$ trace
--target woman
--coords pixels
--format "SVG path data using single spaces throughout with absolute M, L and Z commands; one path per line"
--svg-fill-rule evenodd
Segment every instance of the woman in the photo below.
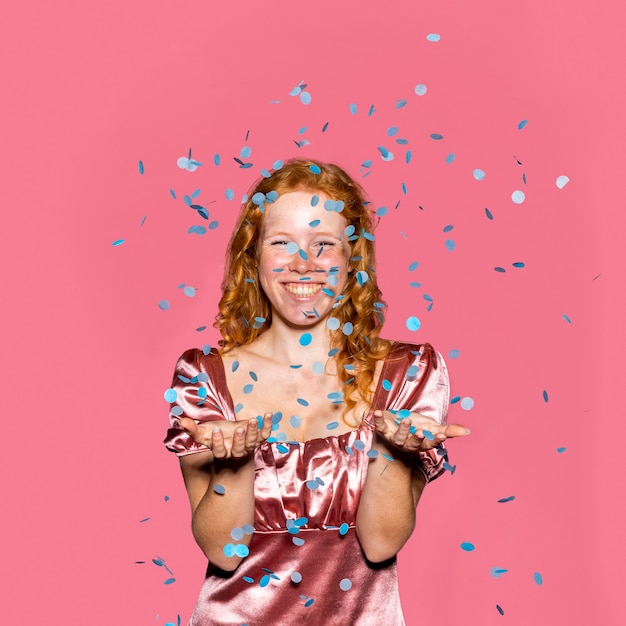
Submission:
M 180 456 L 182 471 L 191 504 L 193 535 L 210 562 L 191 625 L 292 625 L 297 623 L 392 626 L 404 624 L 398 591 L 395 557 L 415 526 L 415 508 L 425 484 L 443 472 L 445 452 L 441 445 L 446 438 L 470 433 L 461 425 L 445 425 L 449 395 L 447 372 L 441 357 L 430 346 L 392 342 L 379 338 L 385 307 L 376 281 L 371 211 L 358 184 L 336 165 L 293 159 L 254 186 L 233 234 L 216 326 L 222 334 L 221 351 L 186 351 L 177 364 L 173 386 L 175 393 L 166 445 Z

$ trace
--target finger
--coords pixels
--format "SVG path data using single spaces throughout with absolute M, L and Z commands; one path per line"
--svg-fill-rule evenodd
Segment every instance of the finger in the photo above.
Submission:
M 262 426 L 260 432 L 260 442 L 265 441 L 271 435 L 272 429 L 272 422 L 273 414 L 270 412 L 264 414 Z
M 235 429 L 233 436 L 231 451 L 231 456 L 234 458 L 241 458 L 247 455 L 248 451 L 246 448 L 246 429 L 240 426 Z
M 180 425 L 192 438 L 198 431 L 198 427 L 196 423 L 191 419 L 187 417 L 183 417 L 178 420 Z
M 379 410 L 374 412 L 374 422 L 375 430 L 382 435 L 386 433 L 388 429 L 386 421 L 383 416 L 383 412 Z
M 399 447 L 403 447 L 407 441 L 410 435 L 411 419 L 402 419 L 396 431 L 393 436 L 392 440 L 393 444 Z
M 259 424 L 257 418 L 252 418 L 248 423 L 245 432 L 245 447 L 246 451 L 250 451 L 254 449 L 257 445 L 259 432 Z
M 444 430 L 444 434 L 448 437 L 459 437 L 466 436 L 470 434 L 470 429 L 462 425 L 458 424 L 447 424 Z
M 227 458 L 228 452 L 224 440 L 224 436 L 222 430 L 217 426 L 215 426 L 211 434 L 211 447 L 215 458 L 222 459 Z

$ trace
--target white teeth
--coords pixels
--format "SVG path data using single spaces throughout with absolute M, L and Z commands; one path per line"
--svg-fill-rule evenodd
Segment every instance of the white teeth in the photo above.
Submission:
M 310 296 L 315 294 L 321 290 L 321 284 L 288 283 L 284 283 L 285 289 L 290 293 L 294 295 L 301 296 Z

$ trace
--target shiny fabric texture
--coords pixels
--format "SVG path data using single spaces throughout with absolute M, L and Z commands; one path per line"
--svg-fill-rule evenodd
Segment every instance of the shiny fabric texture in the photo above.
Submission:
M 345 625 L 400 626 L 404 624 L 398 591 L 396 560 L 374 565 L 366 561 L 356 536 L 355 519 L 369 463 L 373 462 L 367 455 L 374 435 L 368 418 L 356 429 L 342 434 L 300 442 L 264 442 L 255 452 L 255 521 L 250 553 L 233 573 L 222 572 L 210 564 L 189 626 L 227 625 L 276 626 L 301 623 L 322 626 Z M 449 400 L 449 387 L 446 367 L 441 357 L 429 344 L 415 345 L 397 342 L 385 360 L 373 401 L 372 409 L 411 410 L 445 423 Z M 215 350 L 206 355 L 200 350 L 186 351 L 177 364 L 172 386 L 177 392 L 165 445 L 179 456 L 205 450 L 204 446 L 196 444 L 178 424 L 179 417 L 186 416 L 200 422 L 218 419 L 236 419 L 232 399 L 228 390 L 222 360 Z M 429 482 L 442 473 L 443 457 L 432 451 L 420 454 L 422 468 Z M 301 576 L 301 582 L 292 582 L 294 572 Z M 298 519 L 299 530 L 292 527 Z

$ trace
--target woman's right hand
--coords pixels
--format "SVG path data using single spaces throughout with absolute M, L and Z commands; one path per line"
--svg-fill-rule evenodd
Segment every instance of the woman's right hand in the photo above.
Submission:
M 272 428 L 272 413 L 266 413 L 263 417 L 263 422 L 260 428 L 258 418 L 253 418 L 249 420 L 216 420 L 199 424 L 190 418 L 184 417 L 180 419 L 180 425 L 197 443 L 205 446 L 212 452 L 214 459 L 243 459 L 250 455 L 261 444 L 270 436 Z

